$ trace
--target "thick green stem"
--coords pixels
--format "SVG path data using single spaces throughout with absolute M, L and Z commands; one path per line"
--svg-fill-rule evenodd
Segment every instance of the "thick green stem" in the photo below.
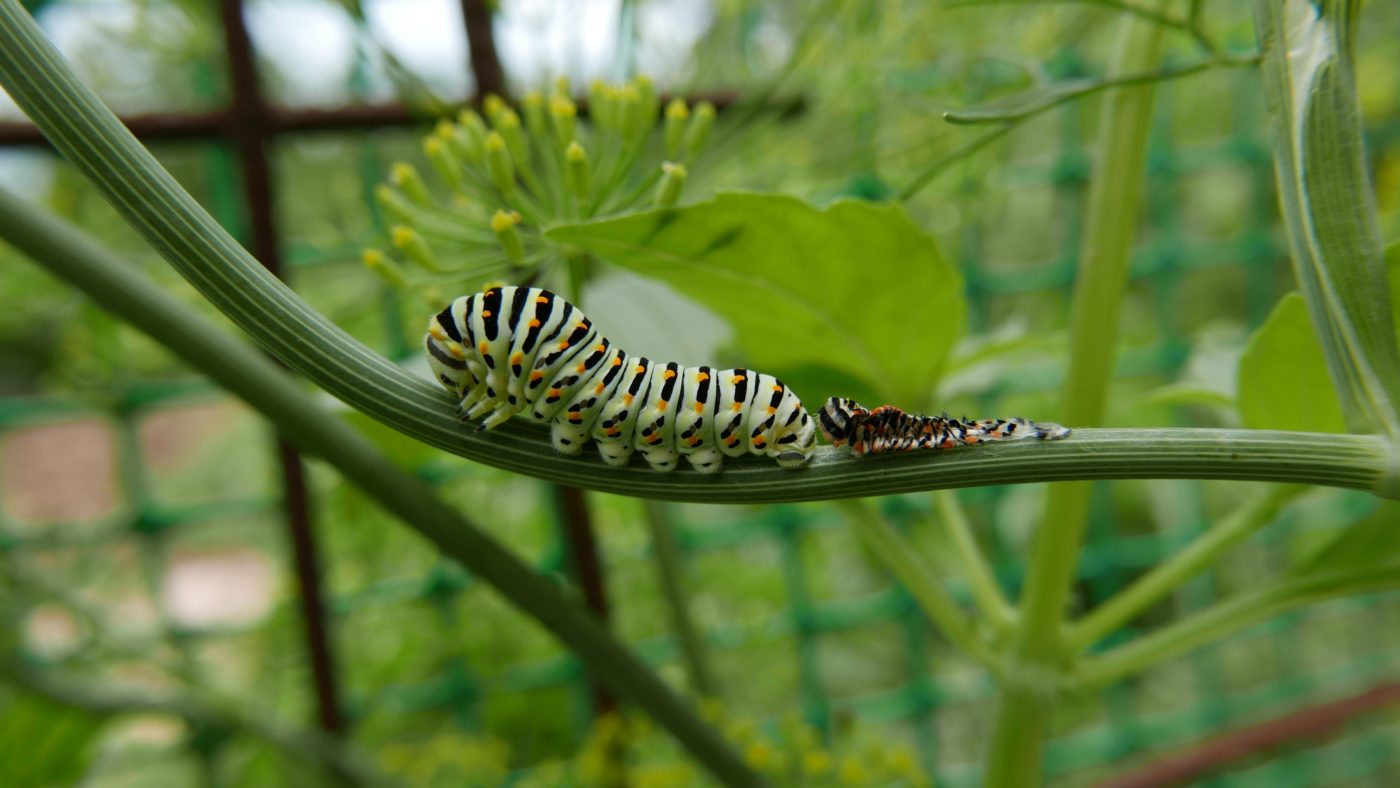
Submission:
M 1120 627 L 1193 577 L 1213 565 L 1223 553 L 1269 523 L 1283 506 L 1307 488 L 1289 485 L 1261 489 L 1227 517 L 1193 542 L 1184 550 L 1177 553 L 1071 626 L 1065 640 L 1065 652 L 1070 653 L 1082 651 Z
M 434 491 L 401 470 L 355 430 L 321 408 L 291 378 L 253 348 L 230 337 L 193 310 L 162 292 L 133 268 L 112 257 L 73 228 L 0 191 L 0 236 L 108 309 L 169 348 L 176 355 L 258 410 L 295 446 L 335 467 L 344 477 L 435 544 L 445 554 L 457 560 L 552 632 L 613 690 L 648 711 L 721 780 L 732 785 L 762 785 L 762 781 L 745 766 L 737 753 L 643 662 L 608 632 L 586 611 L 439 498 Z
M 1086 228 L 1073 301 L 1071 360 L 1062 412 L 1065 424 L 1097 424 L 1102 422 L 1114 359 L 1123 297 L 1139 213 L 1154 88 L 1151 83 L 1113 90 L 1105 95 L 1097 139 L 1098 150 L 1090 192 Z M 1061 635 L 1063 618 L 1085 530 L 1090 489 L 1087 481 L 1052 486 L 1032 551 L 1015 644 L 1015 664 L 1007 670 L 1013 679 L 1004 686 L 985 776 L 989 786 L 1025 786 L 1039 783 L 1043 750 L 1054 699 L 1040 691 L 1040 677 L 1062 667 Z M 1125 18 L 1111 75 L 1144 73 L 1157 66 L 1164 29 L 1148 20 Z
M 1391 496 L 1400 495 L 1393 449 L 1373 438 L 1217 430 L 1085 430 L 1052 445 L 1018 442 L 949 453 L 926 452 L 867 460 L 851 459 L 836 449 L 822 448 L 807 468 L 789 472 L 764 459 L 728 460 L 723 474 L 658 473 L 635 466 L 614 469 L 595 456 L 567 457 L 553 453 L 542 430 L 519 419 L 484 434 L 461 428 L 453 399 L 431 380 L 406 373 L 335 326 L 269 274 L 192 199 L 76 77 L 15 0 L 0 0 L 0 83 L 63 153 L 196 289 L 269 352 L 346 404 L 407 435 L 478 462 L 570 486 L 639 497 L 719 503 L 758 503 L 882 495 L 954 487 L 1084 478 L 1207 478 L 1266 480 L 1352 487 Z
M 933 493 L 935 505 L 966 575 L 974 600 L 992 628 L 1000 635 L 1011 631 L 1015 615 L 974 536 L 970 525 L 955 493 L 946 490 Z
M 869 500 L 841 500 L 837 504 L 854 526 L 854 530 L 911 595 L 930 620 L 952 643 L 995 673 L 998 669 L 998 658 L 977 635 L 966 616 L 943 586 L 936 574 L 918 559 L 914 549 L 899 531 L 873 508 Z

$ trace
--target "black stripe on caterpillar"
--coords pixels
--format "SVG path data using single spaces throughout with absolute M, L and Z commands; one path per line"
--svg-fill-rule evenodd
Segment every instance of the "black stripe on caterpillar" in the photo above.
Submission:
M 537 288 L 497 287 L 457 299 L 430 319 L 425 342 L 429 363 L 436 379 L 460 399 L 464 419 L 480 420 L 477 429 L 490 429 L 521 413 L 551 426 L 552 445 L 563 454 L 577 454 L 591 438 L 608 464 L 625 465 L 635 450 L 656 470 L 671 471 L 683 455 L 699 473 L 719 472 L 724 456 L 766 455 L 785 467 L 799 467 L 809 460 L 816 446 L 816 426 L 794 392 L 773 376 L 744 369 L 695 368 L 632 356 L 606 339 L 580 310 L 552 292 Z

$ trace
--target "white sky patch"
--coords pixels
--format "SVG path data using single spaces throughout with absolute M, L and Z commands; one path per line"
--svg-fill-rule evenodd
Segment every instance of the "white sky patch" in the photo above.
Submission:
M 397 59 L 443 98 L 452 99 L 464 97 L 470 93 L 472 88 L 464 22 L 458 0 L 365 0 L 364 5 L 366 16 L 378 39 Z
M 279 102 L 292 105 L 345 103 L 351 99 L 349 87 L 355 60 L 356 33 L 353 21 L 341 6 L 326 0 L 252 0 L 245 8 L 249 32 L 264 67 L 276 69 Z
M 515 0 L 503 3 L 495 27 L 498 50 L 504 69 L 518 87 L 542 87 L 560 75 L 570 76 L 576 93 L 581 93 L 592 79 L 618 80 L 624 76 L 617 61 L 619 0 L 588 0 L 584 2 L 569 2 L 565 0 Z
M 711 3 L 700 0 L 653 0 L 638 5 L 637 34 L 640 43 L 637 58 L 637 71 L 650 75 L 659 85 L 674 85 L 690 75 L 692 50 L 714 22 L 714 12 Z

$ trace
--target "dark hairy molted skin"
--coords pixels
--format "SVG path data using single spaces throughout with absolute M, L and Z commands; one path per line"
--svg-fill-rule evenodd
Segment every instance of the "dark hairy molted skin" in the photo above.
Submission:
M 908 413 L 894 406 L 886 405 L 870 410 L 851 399 L 832 396 L 818 414 L 818 426 L 828 442 L 837 447 L 849 445 L 853 454 L 858 455 L 930 449 L 944 449 L 990 441 L 1021 439 L 1059 440 L 1069 436 L 1072 430 L 1057 424 L 1044 422 L 1039 423 L 1017 418 L 974 421 L 950 418 L 947 414 L 932 416 Z

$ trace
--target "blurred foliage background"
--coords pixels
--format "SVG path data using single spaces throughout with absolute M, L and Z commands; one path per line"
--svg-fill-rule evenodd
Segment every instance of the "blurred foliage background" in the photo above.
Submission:
M 158 347 L 3 247 L 0 251 L 0 551 L 5 650 L 42 675 L 75 675 L 152 692 L 186 691 L 288 726 L 308 723 L 315 709 L 271 435 L 252 414 L 184 370 Z M 578 3 L 502 0 L 494 28 L 511 91 L 648 74 L 663 94 L 733 94 L 767 103 L 720 113 L 710 150 L 690 167 L 683 203 L 745 189 L 787 193 L 821 206 L 836 198 L 889 199 L 986 129 L 945 124 L 940 113 L 1002 100 L 1041 81 L 1102 75 L 1116 14 L 1094 3 L 1049 5 L 650 0 Z M 977 783 L 995 687 L 989 676 L 930 629 L 911 600 L 826 504 L 756 508 L 669 506 L 683 563 L 682 590 L 702 636 L 715 696 L 708 709 L 755 765 L 842 784 Z M 348 738 L 384 770 L 419 785 L 608 783 L 605 753 L 625 745 L 637 785 L 686 785 L 699 778 L 664 735 L 599 716 L 586 675 L 554 641 L 314 462 L 311 489 Z M 1277 216 L 1265 110 L 1256 72 L 1222 67 L 1160 85 L 1149 157 L 1149 176 L 1110 412 L 1109 426 L 1238 426 L 1237 369 L 1246 341 L 1293 285 Z M 419 145 L 436 110 L 458 106 L 474 93 L 459 5 L 448 0 L 251 0 L 246 7 L 264 90 L 279 107 L 320 108 L 401 100 L 425 112 L 419 128 L 281 136 L 270 151 L 288 281 L 314 306 L 383 353 L 414 366 L 426 306 L 386 285 L 359 262 L 362 248 L 385 245 L 389 227 L 372 194 L 397 160 L 431 171 Z M 957 413 L 1055 418 L 1098 96 L 1046 112 L 944 170 L 904 206 L 962 277 L 968 318 L 955 345 L 920 351 L 947 361 L 929 404 Z M 1326 603 L 1276 619 L 1064 708 L 1048 755 L 1051 780 L 1085 785 L 1208 735 L 1400 678 L 1400 598 L 1392 593 Z M 117 715 L 78 712 L 39 698 L 22 681 L 0 688 L 0 752 L 63 753 L 0 774 L 8 784 L 304 784 L 321 776 L 275 740 L 157 710 Z M 230 99 L 217 4 L 184 0 L 66 0 L 26 3 L 90 84 L 121 114 L 214 112 Z M 1243 483 L 1166 481 L 1098 484 L 1074 605 L 1090 609 L 1232 509 L 1251 489 Z M 543 570 L 568 584 L 572 569 L 551 487 L 439 454 L 349 413 L 345 416 Z M 763 355 L 728 318 L 633 270 L 603 266 L 583 293 L 588 311 L 628 350 L 697 364 Z M 688 682 L 642 501 L 590 494 L 614 629 L 680 685 Z M 1372 511 L 1363 494 L 1316 489 L 1286 507 L 1266 529 L 1110 641 L 1119 643 L 1286 569 L 1313 546 Z M 1400 776 L 1400 730 L 1393 715 L 1363 717 L 1335 738 L 1233 764 L 1221 784 L 1385 784 Z M 1372 2 L 1359 29 L 1359 84 L 1385 238 L 1400 234 L 1400 7 Z M 190 292 L 76 174 L 42 148 L 0 148 L 2 183 L 62 213 L 179 294 Z M 1029 486 L 959 491 L 1002 586 L 1014 597 L 1044 490 Z M 219 143 L 161 143 L 155 154 L 236 236 L 249 234 L 234 152 Z M 959 570 L 927 495 L 879 502 L 927 556 L 955 578 Z M 836 393 L 877 396 L 887 382 L 820 366 L 789 377 L 809 404 Z M 1204 17 L 1212 38 L 1233 53 L 1255 48 L 1248 4 L 1215 0 Z M 840 296 L 855 306 L 869 293 L 898 293 L 914 316 L 927 307 L 895 259 Z M 1189 36 L 1170 36 L 1167 64 L 1198 61 Z M 795 259 L 794 273 L 820 280 L 835 273 Z M 0 94 L 0 121 L 22 120 Z

